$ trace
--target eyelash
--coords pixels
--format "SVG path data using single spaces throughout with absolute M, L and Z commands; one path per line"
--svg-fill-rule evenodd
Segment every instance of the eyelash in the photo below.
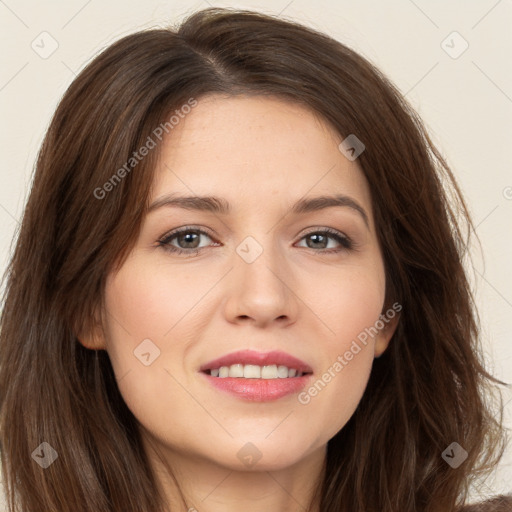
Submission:
M 189 226 L 185 226 L 166 234 L 157 241 L 158 246 L 171 253 L 181 255 L 187 255 L 188 257 L 192 257 L 198 254 L 204 247 L 189 249 L 183 249 L 170 245 L 170 241 L 180 234 L 183 233 L 191 232 L 205 235 L 213 239 L 213 237 L 205 230 Z M 317 250 L 313 248 L 305 248 L 325 254 L 339 253 L 345 251 L 350 251 L 356 249 L 354 242 L 351 239 L 337 231 L 330 228 L 324 228 L 326 229 L 317 230 L 306 233 L 301 239 L 315 234 L 328 235 L 335 240 L 343 247 L 335 249 L 323 249 Z

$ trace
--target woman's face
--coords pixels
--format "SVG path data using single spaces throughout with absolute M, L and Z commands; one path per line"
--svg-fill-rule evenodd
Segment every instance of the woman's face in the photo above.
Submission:
M 267 97 L 230 97 L 208 96 L 183 117 L 164 140 L 150 200 L 150 208 L 133 251 L 118 272 L 108 275 L 104 327 L 94 343 L 108 350 L 124 401 L 141 424 L 142 431 L 166 451 L 238 470 L 254 465 L 267 470 L 287 467 L 321 449 L 344 426 L 354 412 L 366 386 L 374 357 L 384 351 L 394 330 L 395 318 L 374 334 L 384 305 L 385 275 L 377 239 L 368 184 L 356 161 L 347 158 L 337 147 L 343 139 L 304 107 Z M 314 199 L 341 197 L 337 205 Z M 192 197 L 180 206 L 166 200 Z M 214 361 L 239 351 L 253 351 L 237 354 L 220 363 Z M 175 230 L 185 228 L 189 231 L 173 236 Z M 299 378 L 293 370 L 306 372 Z

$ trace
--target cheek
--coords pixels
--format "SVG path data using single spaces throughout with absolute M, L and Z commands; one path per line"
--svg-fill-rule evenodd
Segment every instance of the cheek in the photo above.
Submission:
M 326 442 L 342 429 L 354 413 L 365 391 L 371 371 L 374 358 L 373 343 L 367 340 L 360 342 L 357 336 L 362 332 L 353 320 L 349 325 L 344 325 L 342 333 L 338 335 L 336 341 L 325 347 L 325 356 L 321 368 L 309 385 L 298 395 L 298 401 L 305 409 L 309 418 L 316 417 L 322 420 L 320 429 L 322 441 Z M 315 429 L 313 422 L 310 428 Z
M 299 397 L 299 402 L 313 413 L 324 419 L 324 434 L 326 440 L 335 435 L 347 422 L 354 413 L 367 385 L 374 357 L 373 329 L 381 313 L 384 299 L 384 283 L 379 266 L 375 265 L 371 267 L 359 268 L 352 267 L 337 275 L 336 279 L 322 281 L 324 285 L 323 293 L 316 296 L 317 311 L 322 311 L 322 321 L 329 327 L 330 335 L 321 343 L 322 359 L 321 370 L 310 387 L 306 388 Z
M 378 262 L 373 265 L 357 266 L 348 266 L 319 281 L 322 285 L 317 287 L 314 295 L 310 297 L 311 303 L 316 305 L 316 310 L 323 321 L 329 327 L 330 333 L 328 347 L 328 352 L 335 350 L 346 350 L 345 346 L 368 328 L 374 325 L 382 311 L 385 293 L 385 282 L 381 266 Z
M 135 260 L 126 263 L 118 274 L 108 279 L 106 289 L 106 302 L 107 312 L 110 316 L 108 323 L 109 331 L 109 349 L 117 352 L 119 347 L 126 351 L 129 345 L 133 349 L 146 338 L 150 338 L 157 345 L 163 344 L 170 336 L 171 331 L 181 328 L 180 322 L 198 302 L 208 289 L 209 283 L 207 279 L 193 280 L 186 274 L 175 270 L 171 277 L 168 270 Z
M 141 393 L 145 387 L 149 387 L 149 377 L 154 380 L 158 374 L 153 370 L 159 367 L 159 373 L 163 373 L 163 358 L 166 335 L 186 312 L 187 308 L 186 296 L 183 292 L 186 287 L 175 285 L 165 280 L 158 269 L 149 265 L 140 265 L 136 259 L 128 259 L 118 273 L 107 278 L 105 293 L 106 313 L 108 319 L 106 323 L 106 347 L 120 385 L 136 379 Z
M 182 360 L 186 337 L 180 329 L 188 323 L 181 321 L 205 292 L 200 285 L 187 286 L 188 279 L 186 275 L 175 271 L 171 280 L 158 265 L 141 264 L 136 258 L 128 259 L 117 274 L 108 278 L 105 293 L 106 308 L 108 317 L 106 334 L 107 348 L 121 394 L 128 407 L 142 424 L 149 420 L 150 425 L 163 425 L 180 435 L 183 425 L 183 417 L 168 414 L 169 403 L 190 415 L 191 404 L 183 390 L 172 377 L 173 373 L 172 360 Z M 205 289 L 209 283 L 204 283 Z M 177 338 L 183 342 L 177 343 Z

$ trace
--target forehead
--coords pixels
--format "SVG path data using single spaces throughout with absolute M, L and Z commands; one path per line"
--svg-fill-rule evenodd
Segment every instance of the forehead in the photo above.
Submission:
M 275 197 L 290 202 L 304 196 L 327 194 L 337 192 L 353 196 L 371 211 L 369 188 L 363 173 L 355 161 L 348 160 L 337 147 L 343 139 L 330 125 L 305 106 L 275 98 L 258 96 L 225 97 L 213 95 L 201 99 L 189 113 L 183 116 L 163 140 L 152 190 L 151 198 L 174 192 L 190 195 L 212 195 L 224 197 L 233 205 L 262 207 Z

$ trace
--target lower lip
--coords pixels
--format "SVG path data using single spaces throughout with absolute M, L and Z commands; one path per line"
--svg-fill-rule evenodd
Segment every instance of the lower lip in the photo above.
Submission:
M 300 377 L 269 379 L 249 379 L 224 377 L 226 378 L 214 377 L 205 373 L 201 372 L 211 385 L 223 391 L 249 401 L 260 402 L 264 402 L 276 400 L 291 394 L 297 393 L 305 387 L 312 374 L 304 375 Z

